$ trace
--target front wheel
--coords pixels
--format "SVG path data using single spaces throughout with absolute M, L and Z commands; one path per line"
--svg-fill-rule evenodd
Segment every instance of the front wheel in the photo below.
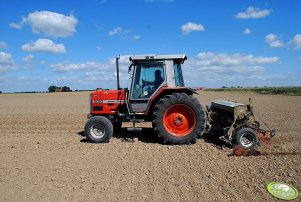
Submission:
M 105 118 L 107 117 L 99 116 L 95 116 L 97 117 L 93 117 L 87 121 L 85 126 L 84 131 L 86 137 L 90 142 L 97 143 L 105 143 L 109 142 L 110 138 L 112 137 L 113 131 L 113 126 L 109 119 Z

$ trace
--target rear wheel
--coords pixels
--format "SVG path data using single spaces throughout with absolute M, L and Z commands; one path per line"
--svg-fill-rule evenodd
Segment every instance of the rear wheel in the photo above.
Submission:
M 236 144 L 239 145 L 243 146 L 245 149 L 249 149 L 254 147 L 256 146 L 258 141 L 256 136 L 256 132 L 253 129 L 249 128 L 242 128 L 238 130 L 236 134 Z
M 165 142 L 168 142 L 174 144 L 184 144 L 195 143 L 198 136 L 202 135 L 204 131 L 206 123 L 205 113 L 197 99 L 190 95 L 183 93 L 176 93 L 163 97 L 157 104 L 154 109 L 153 124 L 154 130 L 157 132 L 158 136 L 163 138 Z
M 86 137 L 90 142 L 97 143 L 105 143 L 109 142 L 110 138 L 112 137 L 113 131 L 113 126 L 109 119 L 105 118 L 107 117 L 99 116 L 95 116 L 97 117 L 92 117 L 92 118 L 88 120 L 85 126 L 84 132 Z

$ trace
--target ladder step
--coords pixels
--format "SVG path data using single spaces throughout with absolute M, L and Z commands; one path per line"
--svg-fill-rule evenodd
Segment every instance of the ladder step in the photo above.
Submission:
M 145 122 L 145 120 L 143 119 L 130 119 L 130 122 L 137 122 L 135 123 Z
M 130 131 L 140 131 L 143 129 L 140 127 L 128 127 L 127 130 Z

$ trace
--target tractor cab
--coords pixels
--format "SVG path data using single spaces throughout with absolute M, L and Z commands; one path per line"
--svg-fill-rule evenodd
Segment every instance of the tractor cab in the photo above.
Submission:
M 129 73 L 132 74 L 132 80 L 129 94 L 128 98 L 129 98 L 130 107 L 133 112 L 146 112 L 147 109 L 150 102 L 157 94 L 165 89 L 170 88 L 184 87 L 184 82 L 182 73 L 181 66 L 187 58 L 185 55 L 135 55 L 129 58 L 132 63 L 129 67 Z

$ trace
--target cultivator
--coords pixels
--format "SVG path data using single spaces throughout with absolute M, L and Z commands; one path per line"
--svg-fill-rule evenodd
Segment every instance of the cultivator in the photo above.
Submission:
M 243 104 L 234 102 L 219 100 L 213 101 L 209 107 L 207 105 L 207 116 L 208 120 L 206 132 L 210 135 L 217 136 L 222 140 L 234 147 L 234 154 L 241 154 L 247 150 L 252 149 L 257 146 L 261 146 L 261 143 L 265 144 L 269 144 L 269 140 L 274 137 L 276 133 L 275 129 L 269 130 L 261 128 L 260 124 L 255 118 L 251 99 L 249 99 L 249 104 Z

